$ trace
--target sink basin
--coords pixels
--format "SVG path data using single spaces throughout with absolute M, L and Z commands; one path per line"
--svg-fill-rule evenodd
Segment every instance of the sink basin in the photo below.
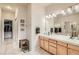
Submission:
M 73 37 L 69 39 L 73 40 L 79 40 L 79 38 L 77 37 Z

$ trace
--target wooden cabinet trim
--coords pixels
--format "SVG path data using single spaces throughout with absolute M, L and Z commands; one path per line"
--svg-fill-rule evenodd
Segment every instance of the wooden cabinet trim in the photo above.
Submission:
M 57 41 L 57 45 L 61 45 L 62 46 L 67 47 L 67 43 L 61 42 L 62 41 Z
M 64 47 L 67 48 L 69 47 L 58 44 L 56 44 Z
M 56 43 L 49 42 L 49 46 L 56 47 Z
M 51 43 L 57 44 L 56 43 L 58 42 L 55 40 L 51 39 L 47 40 Z
M 49 45 L 52 47 L 57 48 L 55 46 Z

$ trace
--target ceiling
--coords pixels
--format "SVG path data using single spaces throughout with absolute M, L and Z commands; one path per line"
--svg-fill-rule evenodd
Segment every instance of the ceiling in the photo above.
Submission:
M 22 6 L 26 6 L 30 3 L 0 3 L 0 7 L 5 7 L 3 6 L 9 5 L 13 7 L 17 6 L 16 7 Z
M 52 3 L 35 3 L 41 7 L 46 7 L 50 5 Z
M 45 8 L 49 8 L 48 9 L 50 8 L 54 10 L 61 9 L 65 9 L 74 5 L 78 3 L 52 3 Z
M 14 12 L 15 12 L 16 8 L 23 7 L 27 7 L 27 5 L 31 4 L 29 3 L 0 3 L 0 8 L 2 8 L 2 10 L 8 10 Z M 48 6 L 49 5 L 51 4 L 49 3 L 32 3 L 44 8 Z M 11 10 L 7 9 L 10 8 L 11 8 Z M 6 8 L 7 7 L 9 8 Z
M 41 7 L 46 8 L 46 10 L 52 11 L 51 10 L 64 9 L 69 7 L 73 5 L 75 5 L 75 3 L 36 3 L 37 5 Z M 1 8 L 5 10 L 7 9 L 4 7 L 9 6 L 13 9 L 10 11 L 15 11 L 17 7 L 28 7 L 26 6 L 30 3 L 0 3 L 0 8 Z
M 49 14 L 57 11 L 58 10 L 65 10 L 70 7 L 77 4 L 78 3 L 51 3 L 51 4 L 45 7 L 46 14 Z
M 15 12 L 16 8 L 23 7 L 27 7 L 28 3 L 0 3 L 0 8 L 2 8 L 2 10 L 7 10 L 14 12 Z M 9 8 L 10 9 L 8 9 L 8 8 Z

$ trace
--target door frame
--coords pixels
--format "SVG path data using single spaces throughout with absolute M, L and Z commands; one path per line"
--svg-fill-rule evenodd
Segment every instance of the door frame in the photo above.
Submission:
M 13 20 L 8 19 L 4 19 L 4 23 L 6 21 L 12 21 L 12 31 L 11 35 L 12 37 L 10 38 L 6 38 L 7 39 L 13 39 L 13 37 L 14 36 L 13 33 Z M 5 34 L 5 32 L 3 33 Z M 4 39 L 5 41 L 5 37 Z M 5 36 L 6 35 L 4 35 L 4 36 Z
M 12 22 L 12 30 L 13 34 L 12 32 L 13 38 L 12 38 L 14 41 L 14 20 L 8 19 L 2 19 L 2 21 L 1 25 L 2 31 L 1 30 L 2 34 L 2 43 L 3 45 L 5 40 L 4 39 L 4 21 L 7 20 L 11 20 Z

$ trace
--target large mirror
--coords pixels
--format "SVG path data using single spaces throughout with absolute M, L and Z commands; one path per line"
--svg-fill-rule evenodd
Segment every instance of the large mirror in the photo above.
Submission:
M 78 31 L 79 27 L 78 29 L 79 24 L 78 26 L 79 22 L 78 19 L 79 21 L 79 13 L 75 13 L 73 14 L 62 16 L 60 16 L 60 15 L 55 18 L 54 21 L 54 28 L 58 28 L 54 30 L 59 30 L 61 30 L 54 33 L 58 34 L 69 35 L 72 35 L 73 32 L 75 37 L 76 35 L 77 37 Z M 59 28 L 60 28 L 61 29 L 59 29 Z
M 68 8 L 68 10 L 66 10 L 69 12 L 67 12 L 65 10 L 63 10 L 67 13 L 65 14 L 63 15 L 64 14 L 59 14 L 55 16 L 57 17 L 52 17 L 52 16 L 48 18 L 46 18 L 46 24 L 45 22 L 46 26 L 46 33 L 51 34 L 56 33 L 54 34 L 59 34 L 66 35 L 75 36 L 75 37 L 79 35 L 79 10 L 78 12 L 79 8 L 76 10 L 74 10 L 73 9 L 74 8 Z M 79 5 L 77 6 L 79 7 Z M 73 10 L 71 10 L 69 9 L 71 9 Z M 50 15 L 49 14 L 49 16 L 50 16 Z

